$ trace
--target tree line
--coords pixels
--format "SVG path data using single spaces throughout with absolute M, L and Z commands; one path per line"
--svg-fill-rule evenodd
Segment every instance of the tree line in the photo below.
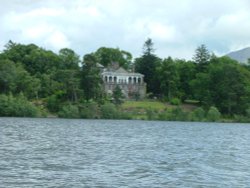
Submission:
M 84 55 L 82 58 L 71 49 L 67 48 L 62 49 L 57 53 L 45 49 L 33 44 L 24 45 L 10 41 L 5 45 L 4 49 L 0 54 L 0 116 L 41 116 L 47 113 L 52 114 L 56 114 L 62 117 L 103 118 L 108 115 L 104 111 L 111 111 L 115 109 L 117 105 L 121 103 L 122 94 L 118 91 L 116 96 L 112 96 L 113 100 L 108 96 L 103 91 L 99 65 L 108 66 L 113 62 L 118 62 L 120 66 L 128 70 L 134 70 L 145 75 L 144 79 L 147 84 L 147 88 L 148 98 L 156 98 L 163 101 L 177 104 L 182 103 L 193 102 L 200 106 L 205 110 L 214 107 L 225 116 L 231 117 L 236 116 L 250 116 L 250 66 L 247 64 L 241 64 L 227 57 L 217 57 L 213 54 L 211 54 L 205 45 L 197 47 L 192 60 L 178 59 L 174 59 L 170 57 L 163 59 L 159 57 L 155 54 L 154 45 L 150 38 L 144 42 L 142 54 L 140 57 L 133 59 L 132 53 L 116 48 L 112 48 L 102 47 L 92 53 Z M 94 116 L 89 110 L 89 108 L 97 112 Z M 27 112 L 18 106 L 26 106 Z M 119 117 L 123 117 L 120 113 Z
M 249 64 L 241 64 L 238 62 L 225 56 L 221 57 L 217 57 L 209 51 L 205 45 L 200 45 L 196 50 L 193 57 L 193 60 L 187 61 L 184 59 L 173 59 L 169 57 L 165 59 L 161 59 L 154 54 L 153 43 L 151 39 L 149 39 L 145 42 L 143 55 L 135 60 L 135 66 L 137 71 L 145 75 L 145 80 L 148 85 L 147 91 L 153 95 L 151 96 L 157 96 L 164 100 L 170 101 L 173 99 L 178 99 L 182 102 L 190 100 L 194 100 L 206 109 L 212 106 L 216 107 L 223 114 L 231 116 L 235 114 L 242 115 L 247 115 L 250 106 L 250 68 Z

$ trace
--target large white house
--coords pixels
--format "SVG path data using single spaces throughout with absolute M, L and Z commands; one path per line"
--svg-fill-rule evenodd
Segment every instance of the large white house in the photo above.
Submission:
M 104 67 L 101 74 L 104 84 L 104 89 L 106 93 L 112 95 L 112 94 L 114 90 L 117 86 L 121 89 L 123 93 L 126 98 L 144 98 L 146 95 L 146 84 L 144 81 L 144 75 L 139 73 L 131 72 L 126 71 L 124 68 L 120 67 L 116 68 L 114 67 L 110 67 L 106 69 Z

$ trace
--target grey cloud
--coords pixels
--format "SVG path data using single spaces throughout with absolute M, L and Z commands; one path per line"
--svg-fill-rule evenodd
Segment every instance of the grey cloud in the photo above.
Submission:
M 143 43 L 147 37 L 151 37 L 155 43 L 156 53 L 163 58 L 169 56 L 181 58 L 191 58 L 196 47 L 203 43 L 208 45 L 209 49 L 214 51 L 220 55 L 229 51 L 243 47 L 250 46 L 250 25 L 248 21 L 250 18 L 249 8 L 250 3 L 246 0 L 203 0 L 199 1 L 191 0 L 184 0 L 170 1 L 160 0 L 156 1 L 150 0 L 105 0 L 101 1 L 97 0 L 78 0 L 74 1 L 60 0 L 45 0 L 41 1 L 25 0 L 22 1 L 16 0 L 6 2 L 1 0 L 0 13 L 0 29 L 1 33 L 0 44 L 0 49 L 2 49 L 4 44 L 10 39 L 17 42 L 24 43 L 35 43 L 40 46 L 57 51 L 61 48 L 66 47 L 70 47 L 81 55 L 92 52 L 102 46 L 113 47 L 117 47 L 131 52 L 135 57 L 140 55 Z

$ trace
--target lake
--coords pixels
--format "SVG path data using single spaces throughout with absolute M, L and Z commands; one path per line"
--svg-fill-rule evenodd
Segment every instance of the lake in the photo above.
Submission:
M 52 187 L 105 187 L 109 188 L 116 187 L 192 187 L 250 187 L 250 124 L 195 123 L 191 122 L 174 122 L 119 120 L 78 120 L 56 119 L 10 118 L 0 118 L 0 187 L 7 188 Z

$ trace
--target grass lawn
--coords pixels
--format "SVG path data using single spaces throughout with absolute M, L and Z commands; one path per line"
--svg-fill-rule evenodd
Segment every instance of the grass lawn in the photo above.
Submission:
M 165 111 L 166 109 L 170 109 L 177 108 L 177 106 L 162 102 L 158 101 L 153 101 L 146 100 L 142 101 L 125 101 L 122 105 L 121 107 L 122 111 L 130 113 L 132 117 L 132 119 L 147 119 L 147 110 L 151 110 L 155 112 L 154 113 L 158 114 Z M 179 106 L 183 111 L 190 112 L 196 108 L 197 108 L 197 106 L 193 104 L 182 104 Z
M 122 104 L 122 108 L 125 109 L 149 109 L 156 110 L 160 111 L 165 109 L 167 106 L 167 105 L 161 102 L 157 101 L 126 101 Z
M 123 110 L 128 111 L 133 111 L 135 110 L 139 112 L 144 112 L 148 109 L 155 110 L 153 111 L 158 111 L 158 112 L 166 110 L 167 108 L 170 109 L 178 107 L 173 105 L 172 105 L 168 103 L 164 103 L 159 101 L 150 101 L 144 100 L 146 101 L 125 101 L 121 106 Z M 195 104 L 189 104 L 185 103 L 187 104 L 181 104 L 180 107 L 185 111 L 193 111 L 198 106 Z

